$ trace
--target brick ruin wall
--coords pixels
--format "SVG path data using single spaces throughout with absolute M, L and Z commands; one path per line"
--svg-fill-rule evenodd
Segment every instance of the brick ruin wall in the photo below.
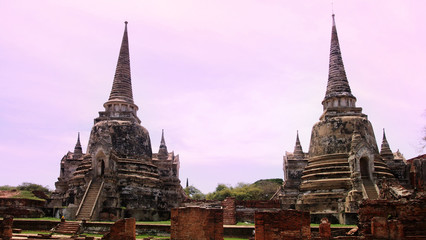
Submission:
M 223 209 L 211 209 L 196 207 L 186 207 L 184 208 L 178 208 L 172 209 L 171 214 L 171 240 L 223 240 L 224 235 L 223 222 Z
M 410 183 L 412 187 L 418 191 L 425 191 L 426 175 L 426 154 L 425 154 L 409 160 L 407 160 L 410 171 Z
M 136 222 L 135 218 L 124 218 L 126 219 L 121 219 L 115 222 L 111 227 L 109 232 L 102 237 L 103 240 L 135 240 L 136 238 Z
M 8 240 L 12 239 L 13 231 L 12 227 L 13 225 L 13 217 L 9 216 L 3 219 L 0 224 L 0 239 L 7 240 Z
M 414 236 L 426 238 L 426 195 L 421 195 L 412 200 L 404 201 L 371 200 L 364 200 L 360 206 L 359 213 L 359 226 L 360 234 L 374 238 L 397 239 Z
M 45 201 L 28 199 L 8 198 L 0 198 L 0 217 L 4 217 L 10 215 L 16 218 L 36 218 L 43 217 L 46 215 L 43 211 L 45 205 Z
M 281 211 L 265 212 L 256 212 L 255 217 L 255 240 L 283 239 L 310 239 L 311 237 L 310 216 L 309 212 L 305 212 L 294 210 L 279 210 Z
M 234 225 L 238 222 L 248 222 L 253 223 L 254 221 L 255 212 L 260 211 L 267 209 L 280 210 L 281 208 L 281 204 L 279 200 L 265 201 L 256 201 L 252 200 L 248 201 L 239 201 L 234 198 L 226 198 L 222 203 L 224 211 L 224 224 Z

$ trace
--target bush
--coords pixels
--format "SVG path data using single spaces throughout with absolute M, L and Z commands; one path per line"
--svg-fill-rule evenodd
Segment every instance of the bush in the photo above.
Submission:
M 47 186 L 43 187 L 42 185 L 32 183 L 24 182 L 16 188 L 19 190 L 24 191 L 31 191 L 29 192 L 36 191 L 41 191 L 47 194 L 51 192 L 50 191 Z
M 196 188 L 192 185 L 189 186 L 184 189 L 184 190 L 188 197 L 195 200 L 201 200 L 205 199 L 205 195 L 198 189 Z
M 268 179 L 264 180 L 259 180 L 252 184 L 243 183 L 239 183 L 234 187 L 223 184 L 218 184 L 215 191 L 206 195 L 206 199 L 211 200 L 218 200 L 222 201 L 227 197 L 234 197 L 238 200 L 270 200 L 270 199 L 281 185 L 282 183 L 282 179 Z

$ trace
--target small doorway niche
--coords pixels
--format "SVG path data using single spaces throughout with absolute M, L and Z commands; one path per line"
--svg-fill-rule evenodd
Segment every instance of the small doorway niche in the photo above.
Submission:
M 370 179 L 369 163 L 368 158 L 364 157 L 360 159 L 360 169 L 361 177 L 364 179 Z
M 105 169 L 105 165 L 104 160 L 100 160 L 100 175 L 101 177 L 104 176 Z

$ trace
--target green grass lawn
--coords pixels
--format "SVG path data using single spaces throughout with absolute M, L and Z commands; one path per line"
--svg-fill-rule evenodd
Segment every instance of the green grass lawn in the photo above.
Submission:
M 60 221 L 60 219 L 59 218 L 49 217 L 43 217 L 41 218 L 14 218 L 14 220 L 33 220 L 48 221 Z
M 47 201 L 44 199 L 42 199 L 35 196 L 31 191 L 22 190 L 21 189 L 19 194 L 12 197 L 12 198 L 29 199 L 34 200 Z
M 171 225 L 171 221 L 169 220 L 167 221 L 136 221 L 136 224 L 151 224 L 160 225 L 162 224 L 167 225 Z
M 153 237 L 157 239 L 170 239 L 170 237 L 168 236 L 162 236 L 144 235 L 136 235 L 136 239 L 141 239 L 149 237 Z M 22 231 L 22 234 L 48 234 L 51 232 L 47 231 Z M 104 235 L 96 234 L 82 234 L 89 237 L 101 237 Z M 224 238 L 224 240 L 247 240 L 247 238 Z
M 235 225 L 240 226 L 254 226 L 254 223 L 242 222 L 237 222 L 237 224 Z
M 336 224 L 331 224 L 330 228 L 331 227 L 349 227 L 353 228 L 358 226 L 356 225 L 352 225 Z M 319 224 L 311 224 L 311 227 L 319 227 Z

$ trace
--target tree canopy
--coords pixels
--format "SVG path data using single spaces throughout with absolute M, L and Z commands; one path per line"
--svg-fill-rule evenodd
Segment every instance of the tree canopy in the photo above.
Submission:
M 215 191 L 206 195 L 206 200 L 219 200 L 221 201 L 228 197 L 234 197 L 238 200 L 269 200 L 281 185 L 283 181 L 280 179 L 268 179 L 264 180 L 259 180 L 252 184 L 244 183 L 239 183 L 234 187 L 223 184 L 218 184 Z

